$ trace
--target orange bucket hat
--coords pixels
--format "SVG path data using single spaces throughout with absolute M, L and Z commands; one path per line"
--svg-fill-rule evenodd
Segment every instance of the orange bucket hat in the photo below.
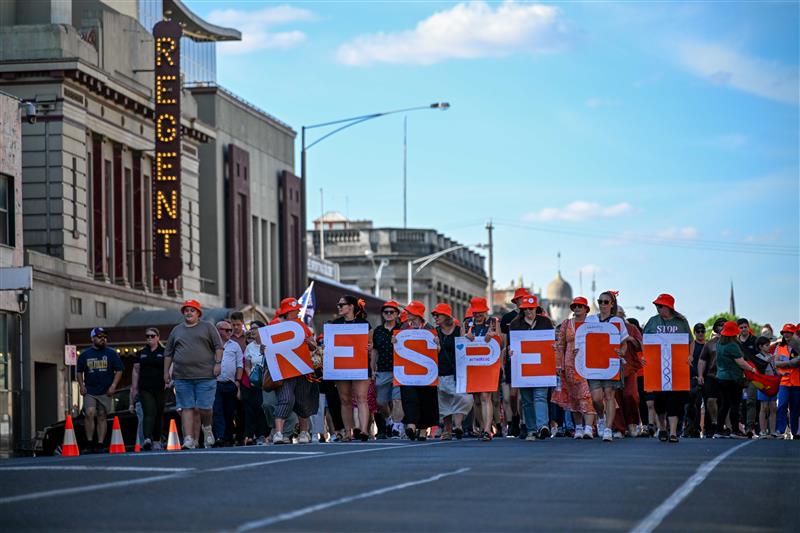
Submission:
M 788 323 L 781 328 L 780 333 L 788 332 L 792 333 L 796 333 L 797 329 L 795 325 Z
M 426 309 L 424 303 L 417 301 L 412 301 L 405 307 L 405 311 L 410 315 L 414 315 L 424 319 Z
M 659 306 L 664 306 L 674 311 L 675 300 L 674 297 L 669 294 L 664 293 L 659 295 L 653 302 L 654 305 Z
M 523 297 L 529 295 L 529 291 L 525 288 L 523 287 L 519 287 L 521 288 L 516 289 L 512 298 L 511 301 L 514 302 L 518 299 Z
M 433 316 L 438 314 L 447 316 L 452 318 L 452 309 L 450 305 L 445 303 L 438 303 L 432 311 Z
M 489 313 L 489 308 L 487 304 L 487 299 L 480 297 L 475 297 L 470 300 L 470 308 L 473 314 L 476 313 Z
M 732 321 L 726 321 L 720 333 L 722 336 L 733 337 L 738 336 L 740 332 L 739 328 L 736 322 Z
M 181 306 L 181 313 L 187 307 L 193 308 L 197 310 L 200 315 L 202 316 L 202 309 L 200 303 L 196 300 L 192 299 L 184 302 Z
M 295 297 L 293 298 L 285 298 L 280 302 L 280 306 L 276 312 L 276 316 L 282 316 L 287 314 L 292 311 L 301 310 L 302 306 Z
M 536 309 L 539 305 L 538 297 L 534 295 L 527 295 L 523 297 L 519 305 L 519 309 Z

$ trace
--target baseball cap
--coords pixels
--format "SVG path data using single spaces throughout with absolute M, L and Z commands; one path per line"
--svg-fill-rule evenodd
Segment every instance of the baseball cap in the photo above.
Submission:
M 90 337 L 95 337 L 101 334 L 106 335 L 108 335 L 107 334 L 106 330 L 102 327 L 96 327 L 91 330 Z

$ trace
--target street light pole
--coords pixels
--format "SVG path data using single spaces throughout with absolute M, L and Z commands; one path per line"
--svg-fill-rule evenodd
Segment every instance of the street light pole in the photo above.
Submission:
M 491 219 L 487 223 L 486 227 L 488 234 L 487 248 L 488 250 L 488 273 L 487 294 L 489 307 L 491 311 L 494 305 L 493 268 L 493 230 L 494 228 Z
M 413 274 L 418 273 L 432 262 L 449 253 L 469 246 L 471 245 L 458 245 L 412 260 L 407 261 L 407 294 L 409 303 L 413 298 Z M 413 265 L 417 264 L 422 263 L 414 271 L 413 269 Z M 480 244 L 475 244 L 476 247 L 483 247 L 486 245 Z
M 404 116 L 404 126 L 403 149 L 403 228 L 407 229 L 407 116 Z

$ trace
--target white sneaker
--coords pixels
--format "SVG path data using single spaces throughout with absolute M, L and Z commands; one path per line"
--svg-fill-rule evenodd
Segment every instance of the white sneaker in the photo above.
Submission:
M 613 433 L 611 429 L 609 428 L 605 428 L 602 433 L 602 440 L 606 442 L 611 442 L 613 439 Z
M 215 440 L 212 429 L 212 426 L 201 426 L 204 437 L 205 448 L 210 448 L 214 446 Z
M 306 431 L 301 431 L 299 434 L 297 441 L 298 444 L 306 444 L 311 442 L 311 438 L 310 434 Z
M 186 436 L 184 439 L 182 447 L 184 449 L 194 449 L 196 448 L 196 444 L 194 440 L 191 436 Z
M 614 431 L 616 432 L 613 432 L 613 438 L 618 439 L 623 439 L 624 437 L 623 433 L 618 431 Z
M 256 443 L 257 446 L 263 446 L 267 445 L 267 439 L 263 436 L 261 436 L 257 438 Z
M 284 437 L 282 433 L 282 432 L 277 431 L 273 434 L 272 439 L 272 443 L 277 445 L 278 444 L 284 444 Z
M 583 439 L 593 439 L 594 437 L 594 433 L 593 426 L 589 425 L 585 425 L 584 427 L 583 434 Z
M 582 439 L 584 434 L 583 428 L 584 427 L 579 425 L 575 427 L 575 431 L 574 438 L 577 439 Z
M 318 443 L 320 442 L 320 438 L 318 433 L 316 433 L 312 435 L 311 440 L 312 443 Z
M 598 435 L 602 435 L 604 434 L 605 426 L 605 422 L 604 418 L 600 418 L 597 422 L 597 431 Z

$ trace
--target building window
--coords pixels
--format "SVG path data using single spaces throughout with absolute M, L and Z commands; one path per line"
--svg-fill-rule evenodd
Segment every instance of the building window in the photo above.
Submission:
M 5 175 L 0 175 L 0 244 L 14 246 L 14 212 L 13 208 L 14 204 L 14 183 L 12 177 Z
M 107 306 L 105 302 L 97 301 L 95 303 L 96 316 L 99 318 L 106 318 L 107 316 Z
M 71 314 L 82 315 L 82 302 L 81 298 L 75 297 L 71 297 L 70 302 Z

